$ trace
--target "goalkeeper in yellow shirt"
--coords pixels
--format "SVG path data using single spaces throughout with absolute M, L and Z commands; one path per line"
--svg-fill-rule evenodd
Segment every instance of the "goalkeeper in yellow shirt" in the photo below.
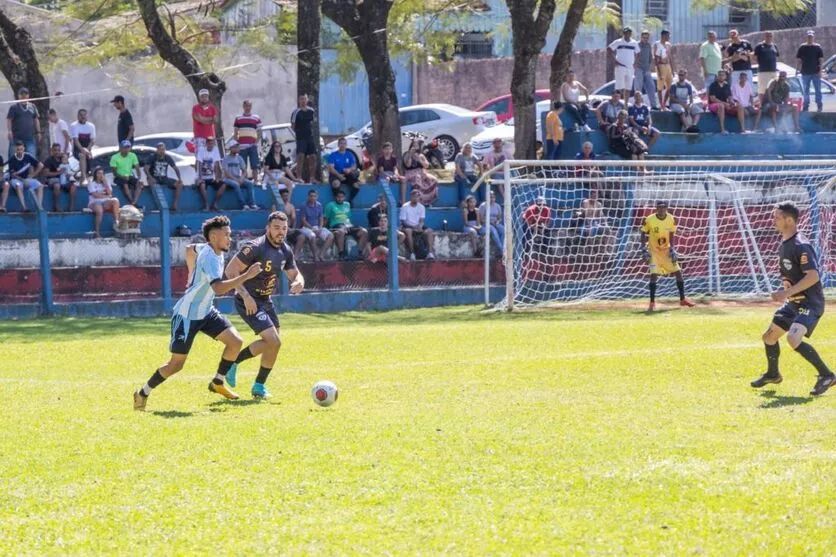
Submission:
M 641 228 L 644 258 L 649 263 L 650 279 L 649 287 L 650 293 L 650 302 L 648 311 L 654 312 L 657 283 L 658 277 L 673 274 L 675 278 L 680 298 L 680 305 L 684 307 L 694 307 L 694 303 L 685 297 L 684 282 L 678 260 L 678 255 L 674 247 L 674 237 L 676 230 L 675 218 L 667 212 L 667 203 L 659 200 L 656 204 L 656 212 L 646 217 Z

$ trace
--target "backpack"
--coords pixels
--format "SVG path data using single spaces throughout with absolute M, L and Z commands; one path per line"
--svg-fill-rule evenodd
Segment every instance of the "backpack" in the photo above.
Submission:
M 414 251 L 416 259 L 425 259 L 430 252 L 427 240 L 426 234 L 420 233 L 422 234 L 413 234 Z

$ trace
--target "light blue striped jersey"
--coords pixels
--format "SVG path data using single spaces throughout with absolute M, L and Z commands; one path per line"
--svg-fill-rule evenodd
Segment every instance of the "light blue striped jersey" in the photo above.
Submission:
M 180 316 L 187 321 L 199 320 L 205 318 L 213 306 L 215 294 L 211 286 L 214 282 L 222 280 L 224 269 L 224 258 L 222 254 L 218 255 L 208 244 L 196 246 L 198 253 L 192 278 L 187 290 L 174 307 L 173 312 L 175 316 Z

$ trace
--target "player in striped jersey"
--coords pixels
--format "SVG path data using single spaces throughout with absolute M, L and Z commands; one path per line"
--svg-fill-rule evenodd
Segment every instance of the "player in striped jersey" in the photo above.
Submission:
M 255 277 L 262 271 L 261 264 L 257 262 L 248 267 L 246 271 L 234 279 L 223 280 L 224 266 L 223 253 L 229 251 L 231 231 L 229 218 L 217 215 L 203 223 L 203 234 L 208 244 L 189 245 L 186 249 L 186 261 L 189 272 L 189 286 L 182 298 L 175 305 L 171 322 L 170 360 L 152 375 L 146 384 L 134 393 L 134 410 L 144 411 L 149 396 L 152 390 L 170 376 L 182 369 L 197 333 L 202 332 L 224 344 L 225 348 L 215 376 L 208 389 L 229 399 L 239 399 L 238 395 L 224 386 L 225 376 L 241 349 L 242 339 L 228 319 L 213 307 L 214 298 L 241 286 L 245 281 Z

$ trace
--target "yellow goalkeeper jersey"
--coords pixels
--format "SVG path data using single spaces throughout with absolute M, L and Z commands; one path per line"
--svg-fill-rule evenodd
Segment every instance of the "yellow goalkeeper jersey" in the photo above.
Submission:
M 668 213 L 664 219 L 661 219 L 654 213 L 645 218 L 641 231 L 649 236 L 649 240 L 648 245 L 649 249 L 659 252 L 669 250 L 670 246 L 670 236 L 675 233 L 677 228 L 673 215 Z

